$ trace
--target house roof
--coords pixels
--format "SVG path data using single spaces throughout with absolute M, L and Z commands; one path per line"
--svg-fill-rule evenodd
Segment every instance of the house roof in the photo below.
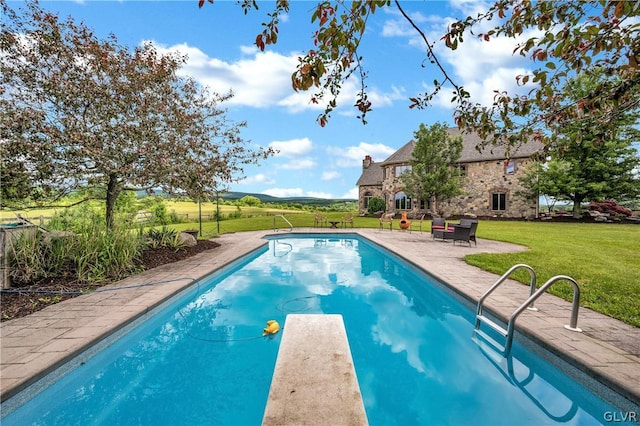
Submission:
M 463 136 L 463 148 L 459 162 L 464 163 L 495 160 L 502 160 L 508 158 L 526 158 L 530 157 L 543 149 L 543 143 L 532 139 L 525 144 L 522 144 L 516 147 L 510 147 L 506 145 L 502 145 L 498 144 L 494 145 L 490 144 L 479 151 L 476 147 L 480 146 L 483 142 L 481 138 L 476 134 L 464 134 L 457 128 L 449 128 L 447 131 L 451 137 Z
M 414 141 L 411 140 L 395 152 L 380 164 L 384 166 L 396 163 L 407 163 L 411 157 L 416 145 Z
M 356 184 L 357 186 L 378 185 L 382 184 L 383 178 L 383 172 L 382 163 L 377 163 L 371 162 L 367 168 L 363 168 L 362 173 Z
M 478 151 L 476 147 L 482 145 L 482 139 L 476 134 L 464 134 L 457 128 L 448 128 L 447 132 L 452 137 L 462 136 L 463 140 L 463 147 L 459 162 L 464 163 L 506 159 L 507 145 L 490 145 L 486 147 L 481 151 Z M 380 164 L 384 166 L 401 163 L 408 163 L 411 158 L 416 143 L 412 140 L 400 148 L 394 153 Z M 509 152 L 509 158 L 527 158 L 540 151 L 543 147 L 542 143 L 532 140 L 526 144 L 521 145 L 517 147 L 510 147 Z

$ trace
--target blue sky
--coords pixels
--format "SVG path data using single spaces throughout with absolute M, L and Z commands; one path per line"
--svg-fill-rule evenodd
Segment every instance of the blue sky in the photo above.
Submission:
M 368 73 L 367 85 L 373 108 L 364 126 L 357 118 L 353 105 L 359 82 L 355 77 L 344 85 L 339 107 L 326 127 L 322 128 L 314 121 L 325 106 L 310 104 L 311 93 L 296 93 L 291 89 L 290 77 L 296 66 L 298 56 L 312 47 L 313 26 L 309 20 L 315 1 L 292 1 L 288 15 L 281 21 L 278 44 L 261 53 L 253 43 L 273 6 L 273 2 L 259 2 L 260 9 L 245 15 L 235 1 L 216 1 L 199 9 L 197 0 L 181 1 L 86 1 L 41 1 L 42 8 L 85 22 L 102 39 L 112 32 L 124 46 L 135 46 L 149 40 L 161 51 L 178 51 L 189 56 L 183 71 L 214 91 L 223 93 L 231 89 L 235 96 L 226 106 L 229 119 L 248 122 L 242 136 L 257 146 L 277 148 L 280 153 L 256 166 L 246 167 L 243 179 L 229 185 L 229 190 L 285 197 L 358 198 L 356 185 L 364 155 L 371 155 L 374 161 L 382 161 L 412 138 L 420 123 L 429 125 L 439 121 L 452 125 L 451 90 L 443 90 L 431 107 L 425 110 L 409 109 L 409 98 L 429 89 L 439 75 L 435 69 L 424 66 L 425 46 L 394 6 L 379 10 L 369 22 L 360 53 Z M 403 6 L 432 42 L 436 42 L 435 50 L 453 78 L 471 92 L 473 100 L 489 104 L 495 90 L 515 91 L 515 75 L 526 73 L 532 63 L 511 54 L 516 44 L 514 40 L 497 39 L 485 44 L 469 36 L 458 50 L 449 52 L 439 40 L 450 22 L 486 10 L 488 3 L 473 0 L 435 1 L 402 1 Z

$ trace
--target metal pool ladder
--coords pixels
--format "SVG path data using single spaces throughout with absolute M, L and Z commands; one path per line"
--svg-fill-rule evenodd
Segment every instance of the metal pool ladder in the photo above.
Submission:
M 474 334 L 480 331 L 481 324 L 485 323 L 500 334 L 506 339 L 503 354 L 506 358 L 511 351 L 516 318 L 526 309 L 538 311 L 534 306 L 534 302 L 553 284 L 558 281 L 564 280 L 569 281 L 572 285 L 574 290 L 573 294 L 572 311 L 569 325 L 565 325 L 566 329 L 577 332 L 583 331 L 577 325 L 578 312 L 579 308 L 580 290 L 578 284 L 573 278 L 562 275 L 555 276 L 550 279 L 536 291 L 536 275 L 534 270 L 530 266 L 523 264 L 517 264 L 512 267 L 502 276 L 480 297 L 477 307 Z M 483 314 L 483 307 L 485 299 L 498 287 L 505 282 L 510 275 L 518 269 L 524 269 L 529 271 L 531 277 L 530 284 L 530 295 L 528 299 L 514 311 L 509 320 L 506 329 Z
M 279 217 L 283 219 L 289 226 L 289 232 L 292 232 L 293 228 L 293 225 L 288 221 L 284 215 L 278 214 L 279 215 L 274 215 L 273 220 L 273 225 L 274 231 L 279 231 L 279 228 L 277 228 L 276 223 L 276 219 Z

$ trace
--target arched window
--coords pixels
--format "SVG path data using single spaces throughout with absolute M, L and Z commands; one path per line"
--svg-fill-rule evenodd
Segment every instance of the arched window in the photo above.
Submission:
M 372 193 L 369 191 L 368 191 L 364 193 L 364 208 L 368 208 L 369 203 L 371 198 L 372 198 Z
M 411 208 L 411 198 L 407 197 L 405 193 L 403 192 L 398 192 L 395 196 L 395 204 L 396 210 L 410 210 Z

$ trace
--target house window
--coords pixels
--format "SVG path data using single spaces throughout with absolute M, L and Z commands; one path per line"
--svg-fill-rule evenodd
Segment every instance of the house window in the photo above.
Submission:
M 455 167 L 459 174 L 459 176 L 466 176 L 467 174 L 466 165 L 462 164 L 456 164 Z
M 505 160 L 504 164 L 505 174 L 514 174 L 516 169 L 515 166 L 515 161 L 511 160 Z
M 429 200 L 420 199 L 419 202 L 419 209 L 424 210 L 426 210 L 430 208 L 430 204 Z
M 395 194 L 395 204 L 396 210 L 410 210 L 411 208 L 411 198 L 407 197 L 405 193 L 401 192 Z
M 395 175 L 396 177 L 400 177 L 405 171 L 411 171 L 411 166 L 409 165 L 404 165 L 400 166 L 396 166 L 395 169 Z
M 364 207 L 365 209 L 368 208 L 368 203 L 369 205 L 370 200 L 372 197 L 372 193 L 368 191 L 364 193 Z
M 492 196 L 491 209 L 495 211 L 506 211 L 506 193 L 498 192 L 496 193 L 492 193 Z

